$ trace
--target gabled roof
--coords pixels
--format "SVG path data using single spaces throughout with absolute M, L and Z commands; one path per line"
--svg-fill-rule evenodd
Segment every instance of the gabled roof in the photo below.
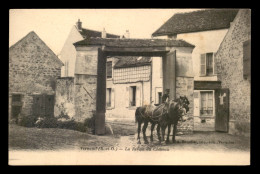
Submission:
M 34 37 L 38 38 L 43 45 L 49 50 L 49 53 L 51 53 L 53 58 L 54 58 L 54 60 L 62 66 L 64 66 L 63 62 L 59 59 L 55 53 L 46 45 L 44 41 L 42 41 L 38 35 L 33 31 L 32 31 L 29 33 L 13 45 L 9 48 L 9 52 L 10 51 L 13 49 L 19 44 L 28 39 L 30 39 Z
M 123 57 L 117 57 L 120 58 L 119 60 L 114 66 L 115 69 L 118 68 L 135 67 L 147 65 L 151 65 L 151 57 L 144 57 L 130 56 L 127 56 Z
M 126 47 L 130 48 L 130 47 L 134 48 L 139 47 L 195 47 L 195 46 L 183 40 L 161 39 L 122 39 L 102 38 L 88 38 L 81 41 L 74 43 L 75 46 L 94 45 L 101 45 L 115 47 Z
M 82 30 L 78 30 L 80 34 L 81 34 L 83 38 L 88 38 L 92 37 L 96 38 L 99 37 L 99 39 L 102 35 L 102 32 L 97 31 L 88 29 L 82 28 Z M 120 36 L 118 35 L 116 35 L 108 33 L 106 35 L 107 38 L 120 38 Z
M 178 13 L 174 15 L 164 24 L 151 35 L 154 36 L 158 36 L 171 35 L 185 33 L 204 31 L 221 29 L 225 29 L 230 27 L 230 21 L 231 23 L 234 19 L 238 11 L 238 9 L 212 9 L 210 10 L 201 10 L 192 12 L 184 13 Z

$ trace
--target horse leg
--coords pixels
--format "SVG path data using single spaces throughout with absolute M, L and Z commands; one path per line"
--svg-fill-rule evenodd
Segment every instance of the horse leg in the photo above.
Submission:
M 175 137 L 177 129 L 177 123 L 175 123 L 173 128 L 173 132 L 172 141 L 174 144 L 176 142 Z
M 151 134 L 150 139 L 152 143 L 153 140 L 153 132 L 155 125 L 155 123 L 152 123 L 151 128 Z
M 168 124 L 168 132 L 167 137 L 166 144 L 169 144 L 169 137 L 171 129 L 171 124 Z
M 144 143 L 147 144 L 149 143 L 146 136 L 146 129 L 148 125 L 148 121 L 145 121 L 142 129 L 143 133 L 143 135 Z
M 141 144 L 140 138 L 141 126 L 142 123 L 140 122 L 138 122 L 138 138 L 137 136 L 138 143 L 136 144 Z
M 158 124 L 157 127 L 157 134 L 159 142 L 160 144 L 161 142 L 160 129 L 160 124 Z
M 161 132 L 162 130 L 162 141 L 165 141 L 165 132 L 166 126 L 164 125 L 160 126 L 162 127 Z

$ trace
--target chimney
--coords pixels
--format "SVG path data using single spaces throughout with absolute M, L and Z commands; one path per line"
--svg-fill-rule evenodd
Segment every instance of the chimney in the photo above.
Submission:
M 126 30 L 126 33 L 124 34 L 125 38 L 130 38 L 130 34 L 129 30 Z
M 76 24 L 76 25 L 78 29 L 78 30 L 82 30 L 82 23 L 79 18 L 78 21 Z
M 172 39 L 176 40 L 177 38 L 177 34 L 172 34 L 174 35 L 168 35 L 168 39 Z
M 105 28 L 103 28 L 102 35 L 101 37 L 104 38 L 106 38 L 106 33 Z

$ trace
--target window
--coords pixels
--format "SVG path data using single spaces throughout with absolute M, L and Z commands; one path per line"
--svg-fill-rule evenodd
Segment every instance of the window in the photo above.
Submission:
M 112 61 L 110 61 L 106 63 L 106 66 L 107 78 L 112 78 Z
M 251 74 L 250 70 L 251 72 L 251 40 L 247 40 L 249 41 L 245 41 L 243 44 L 243 77 L 246 79 L 250 79 Z
M 207 53 L 205 54 L 201 54 L 201 67 L 200 72 L 202 76 L 210 76 L 214 74 L 214 54 L 212 53 Z
M 200 93 L 201 97 L 200 114 L 202 116 L 213 116 L 213 92 L 211 91 L 209 92 L 202 92 Z
M 83 80 L 84 76 L 83 74 L 75 74 L 75 82 L 76 86 L 78 84 L 83 84 Z
M 112 92 L 111 88 L 107 88 L 106 93 L 106 105 L 107 107 L 111 107 L 111 92 L 112 94 L 111 90 Z
M 130 106 L 136 106 L 136 86 L 131 86 L 130 89 Z
M 158 104 L 161 104 L 162 102 L 162 92 L 158 92 Z
M 13 94 L 12 97 L 12 102 L 21 102 L 21 94 Z
M 65 61 L 65 77 L 69 76 L 69 61 Z

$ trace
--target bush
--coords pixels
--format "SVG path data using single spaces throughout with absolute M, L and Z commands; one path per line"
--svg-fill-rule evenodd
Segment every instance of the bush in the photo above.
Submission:
M 35 116 L 30 115 L 28 116 L 22 116 L 18 118 L 18 125 L 26 127 L 34 127 L 35 125 L 35 123 L 37 119 Z
M 82 132 L 86 132 L 87 129 L 84 124 L 80 122 L 76 122 L 75 120 L 68 120 L 66 121 L 58 121 L 58 128 L 65 129 L 75 130 L 78 131 Z
M 38 119 L 35 125 L 37 126 L 35 127 L 42 128 L 57 128 L 58 126 L 57 118 L 53 117 L 44 117 L 46 118 L 42 118 Z
M 89 118 L 87 118 L 85 119 L 83 124 L 85 124 L 83 125 L 90 129 L 93 134 L 95 133 L 95 114 L 93 117 Z
M 57 117 L 59 121 L 59 119 L 63 120 L 61 119 L 69 120 L 71 118 L 69 116 L 62 111 L 61 111 L 60 115 Z

